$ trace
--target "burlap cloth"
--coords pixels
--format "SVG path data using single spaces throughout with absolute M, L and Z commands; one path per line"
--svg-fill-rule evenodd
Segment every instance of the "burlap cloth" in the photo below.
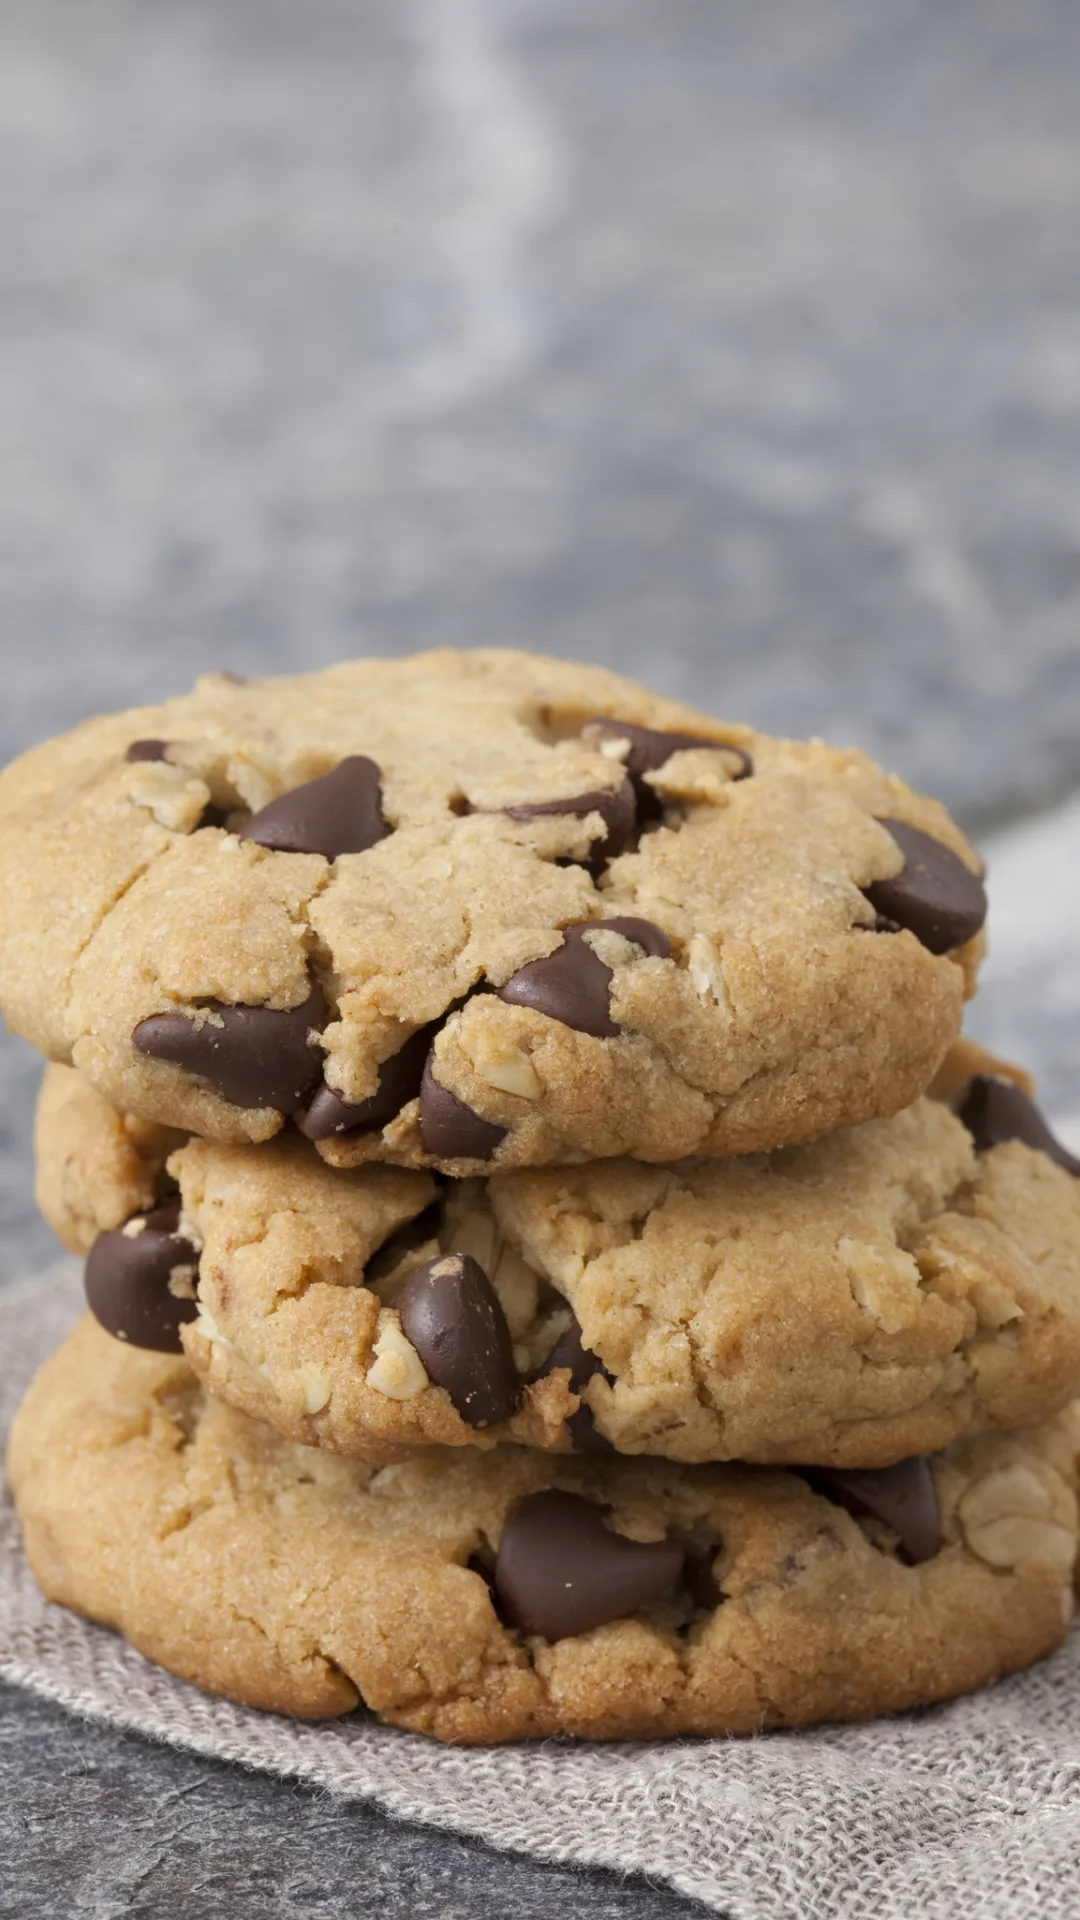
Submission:
M 744 1741 L 589 1747 L 557 1744 L 486 1751 L 448 1750 L 357 1717 L 316 1727 L 236 1708 L 204 1696 L 155 1669 L 113 1635 L 43 1603 L 23 1561 L 10 1499 L 5 1496 L 0 1537 L 0 1674 L 88 1716 L 194 1750 L 310 1781 L 343 1796 L 369 1800 L 395 1815 L 481 1837 L 494 1846 L 552 1860 L 644 1872 L 740 1920 L 792 1916 L 911 1920 L 913 1916 L 1040 1916 L 1040 1920 L 1075 1920 L 1080 1911 L 1080 1639 L 1034 1671 L 968 1700 L 901 1721 Z M 0 1295 L 0 1420 L 5 1430 L 26 1380 L 79 1312 L 79 1271 L 69 1261 Z

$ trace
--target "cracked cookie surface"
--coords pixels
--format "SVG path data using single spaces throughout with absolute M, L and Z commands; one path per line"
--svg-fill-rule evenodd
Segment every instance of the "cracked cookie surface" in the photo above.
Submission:
M 158 1144 L 147 1171 L 180 1183 L 184 1232 L 200 1251 L 197 1318 L 178 1335 L 210 1391 L 299 1441 L 374 1459 L 427 1443 L 488 1448 L 507 1439 L 550 1450 L 599 1446 L 690 1461 L 732 1458 L 873 1467 L 989 1429 L 1025 1427 L 1062 1405 L 1080 1388 L 1080 1181 L 1018 1137 L 981 1151 L 948 1106 L 926 1098 L 901 1114 L 772 1155 L 654 1167 L 623 1160 L 456 1182 L 401 1168 L 328 1169 L 298 1137 L 238 1148 L 192 1139 L 164 1165 Z M 81 1196 L 94 1185 L 72 1142 L 112 1136 L 118 1116 L 70 1070 L 49 1069 L 48 1112 L 72 1103 L 65 1125 L 42 1130 L 40 1188 L 62 1190 L 48 1167 L 51 1138 L 63 1141 L 67 1182 Z M 987 1058 L 966 1046 L 951 1055 L 942 1090 L 959 1099 Z M 69 1246 L 86 1251 L 95 1226 L 61 1211 L 50 1216 Z M 142 1210 L 166 1196 L 134 1181 L 125 1190 Z M 501 1350 L 493 1347 L 488 1287 L 507 1328 Z M 118 1194 L 108 1185 L 98 1225 L 116 1228 Z M 99 1244 L 128 1257 L 132 1243 L 107 1232 Z
M 794 1473 L 733 1467 L 683 1468 L 651 1462 L 554 1459 L 512 1447 L 481 1456 L 434 1451 L 379 1469 L 299 1447 L 207 1397 L 182 1360 L 131 1352 L 85 1321 L 33 1383 L 12 1430 L 7 1462 L 31 1567 L 47 1596 L 123 1633 L 143 1654 L 194 1684 L 252 1706 L 317 1718 L 368 1708 L 388 1723 L 451 1741 L 490 1742 L 568 1734 L 592 1739 L 738 1733 L 880 1714 L 951 1697 L 1029 1663 L 1062 1641 L 1073 1611 L 1078 1425 L 1074 1409 L 1032 1434 L 985 1437 L 918 1464 L 925 1535 L 921 1542 L 827 1494 Z
M 358 662 L 292 680 L 205 679 L 184 699 L 95 720 L 25 756 L 0 776 L 0 1004 L 11 1026 L 52 1059 L 75 1064 L 125 1113 L 223 1141 L 268 1140 L 291 1115 L 335 1165 L 377 1160 L 462 1174 L 626 1154 L 650 1161 L 766 1150 L 905 1107 L 926 1087 L 958 1025 L 981 951 L 982 893 L 974 854 L 945 811 L 853 751 L 779 740 L 707 718 L 603 670 L 504 650 Z

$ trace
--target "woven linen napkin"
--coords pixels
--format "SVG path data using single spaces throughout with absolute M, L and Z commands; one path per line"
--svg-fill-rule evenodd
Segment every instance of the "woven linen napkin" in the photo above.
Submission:
M 114 1635 L 43 1602 L 25 1565 L 9 1495 L 0 1513 L 0 1674 L 85 1715 L 193 1750 L 318 1784 L 338 1795 L 373 1801 L 393 1815 L 477 1836 L 493 1846 L 556 1861 L 643 1872 L 739 1920 L 807 1915 L 816 1920 L 911 1920 L 912 1915 L 1073 1920 L 1080 1909 L 1080 1639 L 1038 1668 L 967 1700 L 897 1721 L 729 1742 L 587 1745 L 554 1742 L 506 1749 L 454 1750 L 379 1726 L 362 1713 L 338 1723 L 308 1725 L 213 1700 L 149 1665 Z M 0 1425 L 6 1430 L 25 1383 L 80 1311 L 79 1269 L 67 1261 L 0 1294 Z

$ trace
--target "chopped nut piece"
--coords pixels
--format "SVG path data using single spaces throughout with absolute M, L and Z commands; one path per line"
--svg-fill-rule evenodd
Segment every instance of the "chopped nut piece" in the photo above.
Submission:
M 278 780 L 250 756 L 250 749 L 236 754 L 227 762 L 226 777 L 229 785 L 240 795 L 243 802 L 253 813 L 260 811 L 278 796 L 279 788 Z
M 1023 1317 L 1022 1309 L 1002 1285 L 990 1276 L 974 1283 L 969 1291 L 969 1297 L 976 1311 L 980 1327 L 997 1331 L 1013 1321 Z
M 198 1267 L 189 1263 L 176 1265 L 170 1272 L 168 1282 L 168 1290 L 176 1299 L 194 1299 L 196 1295 L 196 1286 L 198 1278 Z
M 1042 1522 L 1016 1515 L 1008 1516 L 972 1529 L 965 1528 L 965 1541 L 969 1549 L 988 1564 L 1000 1568 L 1011 1568 L 1031 1560 L 1045 1560 L 1065 1571 L 1071 1570 L 1076 1556 L 1074 1536 L 1064 1527 L 1049 1521 Z
M 128 777 L 128 792 L 132 802 L 149 810 L 158 824 L 171 831 L 187 834 L 196 828 L 211 798 L 210 791 L 203 780 L 188 768 L 165 762 L 138 762 L 131 766 Z
M 545 1089 L 528 1056 L 518 1050 L 512 1050 L 485 1062 L 477 1071 L 487 1084 L 527 1100 L 538 1100 Z
M 628 758 L 631 746 L 630 738 L 624 737 L 607 737 L 601 736 L 594 742 L 601 754 L 608 759 L 621 763 Z
M 215 1319 L 205 1304 L 200 1303 L 200 1313 L 193 1325 L 194 1332 L 207 1340 L 211 1345 L 220 1347 L 224 1350 L 235 1353 L 238 1349 L 220 1330 Z
M 537 1100 L 545 1090 L 528 1055 L 515 1045 L 482 1032 L 466 1055 L 477 1073 L 487 1084 L 528 1100 Z
M 921 1301 L 918 1266 L 912 1256 L 895 1247 L 877 1248 L 844 1237 L 838 1244 L 838 1252 L 846 1267 L 853 1296 L 858 1304 L 875 1317 L 885 1334 L 895 1334 L 909 1326 L 918 1314 Z
M 319 1413 L 328 1405 L 331 1395 L 329 1383 L 320 1369 L 312 1362 L 305 1362 L 298 1371 L 306 1413 L 313 1416 Z
M 964 1525 L 980 1525 L 1008 1514 L 1020 1514 L 1039 1519 L 1053 1512 L 1053 1498 L 1050 1490 L 1029 1466 L 1014 1462 L 977 1481 L 967 1489 L 960 1503 L 960 1515 Z
M 1014 1567 L 1025 1561 L 1044 1559 L 1061 1568 L 1070 1570 L 1075 1559 L 1075 1533 L 1063 1491 L 1058 1501 L 1051 1489 L 1029 1466 L 1016 1461 L 975 1482 L 961 1498 L 957 1511 L 967 1548 L 990 1565 L 1001 1568 Z
M 405 1337 L 396 1319 L 386 1318 L 374 1347 L 375 1360 L 366 1377 L 368 1385 L 388 1397 L 400 1401 L 411 1399 L 429 1384 L 428 1377 L 417 1352 Z
M 692 937 L 687 950 L 688 971 L 693 984 L 703 999 L 711 999 L 719 1008 L 731 1011 L 730 999 L 722 968 L 721 957 L 712 941 L 704 935 L 697 934 Z

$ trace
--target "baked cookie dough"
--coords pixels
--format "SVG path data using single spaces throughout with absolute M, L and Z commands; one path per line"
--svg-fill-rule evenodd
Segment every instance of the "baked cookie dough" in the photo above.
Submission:
M 979 958 L 986 902 L 974 854 L 946 812 L 856 752 L 778 740 L 703 716 L 603 670 L 511 651 L 443 652 L 403 660 L 354 662 L 310 676 L 245 683 L 211 675 L 186 698 L 93 721 L 23 757 L 0 776 L 0 1005 L 10 1025 L 51 1059 L 74 1064 L 124 1113 L 224 1142 L 267 1141 L 291 1117 L 336 1165 L 378 1160 L 463 1174 L 630 1154 L 651 1162 L 770 1149 L 903 1108 L 925 1089 L 956 1030 Z
M 945 1105 L 925 1098 L 902 1114 L 767 1156 L 653 1167 L 624 1160 L 456 1182 L 385 1166 L 334 1172 L 295 1134 L 256 1147 L 192 1141 L 155 1168 L 183 1189 L 183 1214 L 166 1186 L 127 1185 L 141 1210 L 118 1232 L 115 1187 L 88 1263 L 88 1293 L 105 1325 L 137 1342 L 166 1324 L 211 1392 L 303 1443 L 382 1460 L 424 1443 L 490 1447 L 506 1439 L 554 1450 L 606 1447 L 688 1461 L 728 1459 L 873 1467 L 996 1427 L 1026 1427 L 1067 1402 L 1080 1388 L 1080 1182 L 1024 1134 L 1037 1110 L 1021 1087 L 1000 1073 L 949 1086 L 963 1113 L 987 1086 L 1021 1103 L 1008 1131 L 978 1141 Z M 89 1138 L 102 1100 L 69 1070 L 51 1068 L 47 1108 L 56 1113 L 65 1088 Z M 52 1216 L 73 1246 L 87 1246 L 84 1220 Z M 43 1128 L 40 1185 L 57 1191 Z M 81 1195 L 93 1183 L 67 1159 L 67 1184 Z M 56 1138 L 77 1134 L 70 1112 Z M 106 1106 L 105 1138 L 120 1124 Z
M 319 1719 L 366 1708 L 393 1725 L 463 1744 L 568 1735 L 598 1739 L 740 1732 L 870 1716 L 949 1698 L 1030 1663 L 1062 1641 L 1072 1615 L 1080 1425 L 1072 1409 L 1032 1434 L 987 1437 L 883 1473 L 810 1481 L 794 1472 L 547 1457 L 514 1447 L 487 1454 L 429 1451 L 382 1469 L 299 1447 L 206 1396 L 182 1360 L 132 1352 L 85 1321 L 32 1385 L 12 1431 L 8 1464 L 30 1564 L 46 1596 L 122 1632 L 144 1655 L 194 1684 L 248 1705 Z
M 35 1198 L 40 1211 L 67 1249 L 78 1254 L 87 1254 L 100 1232 L 121 1227 L 134 1216 L 151 1211 L 176 1189 L 165 1173 L 168 1157 L 189 1137 L 182 1132 L 120 1112 L 74 1069 L 49 1065 L 44 1074 L 35 1117 Z

